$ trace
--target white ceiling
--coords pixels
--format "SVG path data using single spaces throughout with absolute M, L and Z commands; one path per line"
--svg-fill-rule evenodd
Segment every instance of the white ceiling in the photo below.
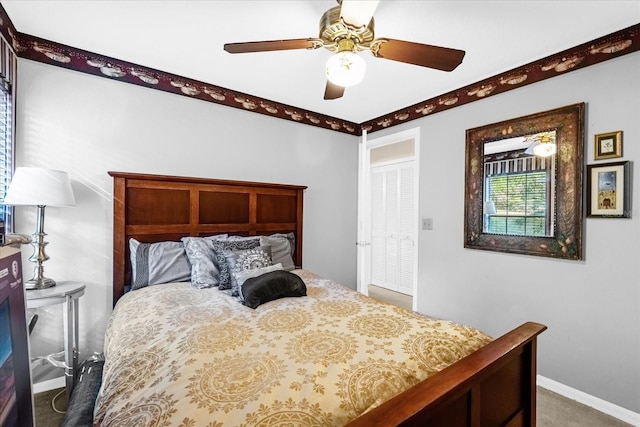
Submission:
M 445 93 L 636 24 L 640 22 L 640 0 L 520 0 L 477 1 L 473 0 L 396 1 L 382 0 L 374 16 L 376 36 L 392 38 L 466 50 L 464 62 L 451 73 L 375 58 L 366 52 L 360 53 L 367 61 L 367 75 L 360 85 L 346 89 L 344 98 L 328 101 L 323 100 L 325 83 L 324 66 L 331 53 L 324 49 L 237 54 L 233 55 L 223 51 L 223 43 L 298 38 L 317 37 L 319 19 L 326 10 L 336 5 L 335 0 L 293 1 L 246 1 L 58 0 L 1 0 L 17 31 L 52 41 L 308 110 L 359 123 Z

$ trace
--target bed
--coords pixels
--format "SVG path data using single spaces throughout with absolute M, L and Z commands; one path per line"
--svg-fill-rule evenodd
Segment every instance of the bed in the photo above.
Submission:
M 107 326 L 103 380 L 95 408 L 94 425 L 231 426 L 251 425 L 446 426 L 535 426 L 536 380 L 536 339 L 547 327 L 528 321 L 495 340 L 471 327 L 428 317 L 374 300 L 302 268 L 303 186 L 114 172 L 109 172 L 114 180 L 113 313 Z M 251 278 L 232 289 L 197 288 L 198 278 L 126 290 L 140 275 L 131 259 L 131 241 L 148 245 L 182 240 L 183 244 L 232 235 L 243 241 L 285 236 L 290 243 L 292 268 Z M 285 293 L 256 300 L 253 288 L 272 275 L 287 281 Z

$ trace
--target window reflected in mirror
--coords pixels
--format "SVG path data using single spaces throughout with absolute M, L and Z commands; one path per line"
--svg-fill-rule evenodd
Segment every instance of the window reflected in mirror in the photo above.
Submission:
M 483 232 L 491 234 L 501 234 L 519 236 L 533 236 L 548 237 L 554 235 L 555 199 L 554 195 L 555 181 L 556 130 L 552 131 L 488 142 L 484 143 L 484 188 L 485 200 L 483 204 Z

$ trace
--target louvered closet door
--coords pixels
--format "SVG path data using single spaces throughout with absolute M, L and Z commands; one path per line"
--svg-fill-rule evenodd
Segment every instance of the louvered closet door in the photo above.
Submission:
M 414 223 L 415 214 L 414 191 L 414 161 L 371 168 L 371 283 L 378 286 L 412 295 L 414 275 Z

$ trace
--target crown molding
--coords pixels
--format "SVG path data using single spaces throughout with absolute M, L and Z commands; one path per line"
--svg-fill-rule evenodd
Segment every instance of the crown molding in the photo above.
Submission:
M 244 110 L 277 118 L 348 134 L 359 136 L 365 131 L 371 133 L 470 103 L 619 57 L 640 50 L 640 24 L 635 25 L 483 80 L 407 107 L 361 123 L 356 123 L 258 97 L 211 84 L 95 53 L 18 32 L 0 3 L 0 32 L 11 44 L 18 57 L 93 75 Z

